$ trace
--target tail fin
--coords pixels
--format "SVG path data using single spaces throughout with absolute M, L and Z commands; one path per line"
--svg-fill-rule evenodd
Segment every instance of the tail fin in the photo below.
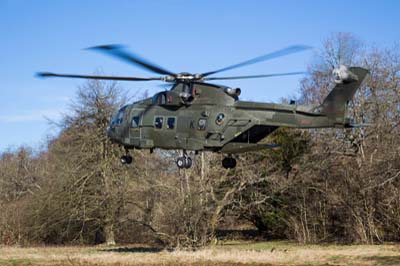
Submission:
M 352 98 L 364 79 L 368 73 L 368 70 L 363 68 L 357 67 L 352 67 L 348 69 L 342 66 L 339 70 L 335 70 L 334 73 L 336 75 L 335 80 L 337 84 L 324 100 L 322 104 L 319 108 L 320 112 L 326 114 L 330 118 L 334 120 L 334 123 L 339 123 L 341 124 L 345 122 L 345 115 L 348 103 Z

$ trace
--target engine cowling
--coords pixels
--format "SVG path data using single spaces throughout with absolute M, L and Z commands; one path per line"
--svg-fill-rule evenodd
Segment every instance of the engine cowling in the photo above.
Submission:
M 239 88 L 233 88 L 227 87 L 229 88 L 225 88 L 225 91 L 228 95 L 233 96 L 239 96 L 241 93 L 241 89 Z

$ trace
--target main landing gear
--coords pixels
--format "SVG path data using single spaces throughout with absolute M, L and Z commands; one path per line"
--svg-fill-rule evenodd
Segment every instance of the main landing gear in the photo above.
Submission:
M 185 150 L 184 150 L 181 156 L 176 159 L 176 164 L 179 169 L 188 169 L 192 166 L 193 160 L 192 162 L 191 156 L 190 158 Z M 226 169 L 232 169 L 236 167 L 237 163 L 236 159 L 229 155 L 222 160 L 222 166 Z M 126 164 L 128 165 L 132 163 L 133 159 L 133 157 L 129 154 L 129 150 L 127 149 L 124 151 L 126 152 L 120 159 L 122 164 Z
M 226 169 L 231 169 L 235 168 L 237 164 L 236 159 L 230 156 L 226 157 L 222 160 L 222 166 Z
M 125 155 L 121 156 L 120 160 L 122 164 L 128 164 L 128 165 L 132 163 L 133 159 L 133 157 L 129 154 L 129 150 L 127 149 L 124 151 L 126 152 Z
M 183 156 L 177 158 L 176 163 L 178 167 L 178 168 L 183 169 L 189 169 L 192 165 L 192 159 L 187 155 L 186 151 L 183 151 Z

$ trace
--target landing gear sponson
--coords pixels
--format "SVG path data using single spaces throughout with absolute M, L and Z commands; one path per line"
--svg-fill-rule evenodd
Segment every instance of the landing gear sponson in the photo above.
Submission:
M 188 169 L 192 166 L 193 162 L 191 158 L 187 153 L 186 150 L 183 150 L 182 155 L 176 159 L 176 164 L 179 169 Z M 222 160 L 222 166 L 226 169 L 231 169 L 235 168 L 237 164 L 236 159 L 229 155 Z M 129 149 L 125 149 L 126 153 L 120 158 L 122 164 L 131 164 L 133 160 L 133 158 L 129 153 Z
M 192 160 L 187 154 L 185 150 L 183 152 L 183 156 L 178 157 L 176 161 L 176 165 L 177 165 L 179 169 L 189 169 L 192 165 Z M 232 169 L 236 167 L 237 163 L 236 159 L 229 155 L 222 160 L 222 166 L 226 169 Z

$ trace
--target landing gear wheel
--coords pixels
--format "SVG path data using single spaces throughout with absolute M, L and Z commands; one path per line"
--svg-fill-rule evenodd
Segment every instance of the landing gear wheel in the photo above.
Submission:
M 178 167 L 178 168 L 182 169 L 185 168 L 186 162 L 185 157 L 178 157 L 176 161 L 176 163 Z
M 178 168 L 183 169 L 183 168 L 188 169 L 192 166 L 192 159 L 188 156 L 187 155 L 185 151 L 183 154 L 183 156 L 177 158 L 176 163 L 178 167 Z
M 225 157 L 222 161 L 222 166 L 226 169 L 231 169 L 235 168 L 237 164 L 236 159 L 235 159 L 232 157 Z
M 131 164 L 133 160 L 132 156 L 128 155 L 123 155 L 120 159 L 122 164 Z
M 127 164 L 131 164 L 133 160 L 133 157 L 129 155 L 126 155 L 126 162 Z
M 189 157 L 185 157 L 185 168 L 188 169 L 192 166 L 192 159 Z

